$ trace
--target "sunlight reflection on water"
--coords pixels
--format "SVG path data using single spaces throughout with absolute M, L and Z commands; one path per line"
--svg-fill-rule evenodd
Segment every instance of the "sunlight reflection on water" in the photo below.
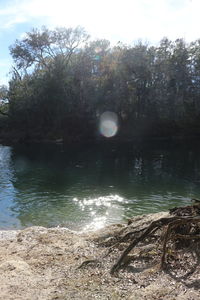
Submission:
M 123 214 L 122 212 L 123 208 L 122 206 L 120 207 L 119 203 L 126 203 L 127 201 L 122 197 L 118 195 L 114 195 L 110 195 L 97 197 L 98 198 L 85 198 L 83 199 L 73 198 L 73 201 L 77 203 L 80 207 L 83 212 L 86 208 L 89 209 L 92 221 L 83 228 L 83 230 L 95 230 L 99 229 L 103 227 L 107 224 L 108 219 L 111 218 L 115 217 L 115 219 L 121 221 L 122 216 Z M 104 210 L 104 215 L 101 215 L 102 210 Z
M 102 216 L 98 217 L 95 217 L 92 222 L 87 225 L 83 228 L 83 231 L 93 231 L 103 228 L 106 224 L 106 220 L 107 220 L 106 216 Z

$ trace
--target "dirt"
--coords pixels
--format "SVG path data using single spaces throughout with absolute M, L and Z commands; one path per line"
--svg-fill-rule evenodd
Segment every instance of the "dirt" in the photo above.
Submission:
M 154 220 L 167 215 L 167 213 L 156 214 L 136 217 L 131 220 L 128 225 L 124 224 L 112 225 L 96 232 L 82 233 L 73 232 L 65 228 L 54 228 L 32 227 L 18 231 L 0 231 L 0 299 L 46 300 L 53 299 L 120 299 L 139 300 L 143 299 L 150 300 L 156 299 L 165 300 L 186 300 L 200 299 L 200 267 L 198 263 L 190 271 L 176 268 L 169 268 L 164 271 L 160 271 L 157 264 L 158 260 L 138 260 L 136 259 L 121 270 L 117 274 L 111 275 L 110 270 L 113 265 L 126 245 L 122 243 L 108 255 L 109 248 L 120 235 L 132 230 L 144 227 Z M 134 250 L 135 257 L 139 257 L 139 248 Z

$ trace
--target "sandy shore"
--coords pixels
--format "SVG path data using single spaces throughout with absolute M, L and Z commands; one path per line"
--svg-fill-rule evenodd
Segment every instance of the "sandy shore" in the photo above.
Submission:
M 55 228 L 31 227 L 24 230 L 14 231 L 0 231 L 0 299 L 46 300 L 53 299 L 126 299 L 139 300 L 144 299 L 149 300 L 153 299 L 172 300 L 178 299 L 187 300 L 200 299 L 200 269 L 198 264 L 194 271 L 185 277 L 174 271 L 159 271 L 156 267 L 156 263 L 151 264 L 147 261 L 140 263 L 136 260 L 126 268 L 115 275 L 110 275 L 110 270 L 113 265 L 126 245 L 122 244 L 118 247 L 110 254 L 105 257 L 115 238 L 123 232 L 124 233 L 131 229 L 140 228 L 147 225 L 152 221 L 166 215 L 166 213 L 157 214 L 135 217 L 131 225 L 121 224 L 110 226 L 96 232 L 84 233 L 79 233 L 73 232 L 65 228 Z M 80 268 L 84 261 L 89 262 Z M 138 249 L 135 249 L 136 256 Z

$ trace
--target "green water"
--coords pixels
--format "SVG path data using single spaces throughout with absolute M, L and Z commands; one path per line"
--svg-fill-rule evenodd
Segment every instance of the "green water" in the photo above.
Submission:
M 113 223 L 122 222 L 134 215 L 162 211 L 174 206 L 189 204 L 192 197 L 200 198 L 200 144 L 196 142 L 155 142 L 115 144 L 108 141 L 107 143 L 99 145 L 89 145 L 69 147 L 61 145 L 52 145 L 0 146 L 0 229 L 22 228 L 30 225 L 53 226 L 65 226 L 73 230 L 94 229 Z

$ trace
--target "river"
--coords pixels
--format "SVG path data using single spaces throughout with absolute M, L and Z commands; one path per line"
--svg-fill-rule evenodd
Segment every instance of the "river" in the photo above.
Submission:
M 0 146 L 0 229 L 20 229 L 31 225 L 49 226 L 65 226 L 74 230 L 83 230 L 100 228 L 108 224 L 123 222 L 134 215 L 163 211 L 178 205 L 187 205 L 193 197 L 200 198 L 200 143 L 187 141 L 174 142 L 145 142 L 115 143 L 108 141 L 104 143 L 91 145 L 81 145 L 67 146 L 50 144 L 40 145 L 30 145 Z

